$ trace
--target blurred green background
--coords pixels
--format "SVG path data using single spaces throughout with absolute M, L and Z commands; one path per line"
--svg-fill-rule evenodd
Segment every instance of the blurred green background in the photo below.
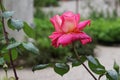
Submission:
M 19 57 L 19 63 L 24 65 L 25 63 L 28 66 L 34 65 L 42 63 L 57 62 L 61 62 L 66 61 L 66 57 L 72 55 L 72 51 L 71 46 L 55 48 L 51 46 L 51 42 L 49 38 L 48 37 L 54 30 L 54 28 L 52 24 L 50 23 L 49 18 L 53 16 L 52 12 L 45 14 L 41 9 L 41 7 L 48 7 L 52 6 L 54 7 L 59 6 L 58 1 L 59 0 L 34 0 L 34 5 L 35 9 L 34 16 L 34 23 L 35 25 L 34 30 L 35 32 L 34 41 L 35 39 L 34 43 L 38 48 L 40 51 L 40 55 L 35 56 L 37 55 L 27 54 L 30 53 L 25 50 L 23 50 L 23 54 Z M 99 14 L 94 11 L 90 14 L 89 18 L 92 22 L 90 27 L 86 27 L 86 29 L 84 30 L 87 34 L 91 36 L 93 40 L 92 43 L 88 44 L 89 45 L 84 45 L 84 46 L 79 43 L 81 42 L 78 42 L 76 43 L 77 47 L 77 49 L 80 55 L 87 55 L 91 54 L 94 55 L 94 50 L 96 46 L 97 45 L 99 44 L 112 46 L 115 45 L 119 45 L 120 43 L 120 18 L 118 17 L 117 16 L 115 11 L 114 14 L 111 18 L 111 15 L 110 17 L 108 12 L 107 16 L 108 15 L 107 17 L 104 17 L 103 13 L 99 13 Z M 0 30 L 1 35 L 0 33 L 1 38 L 2 37 L 1 32 Z M 20 62 L 22 60 L 25 62 Z M 82 20 L 85 20 L 83 17 Z M 2 45 L 2 41 L 0 44 L 1 45 Z
M 27 64 L 30 65 L 44 63 L 55 62 L 59 62 L 64 61 L 66 60 L 66 56 L 71 56 L 72 54 L 71 45 L 67 47 L 63 47 L 55 48 L 51 46 L 51 42 L 49 38 L 48 37 L 54 30 L 54 28 L 52 24 L 50 23 L 49 19 L 49 15 L 54 16 L 50 13 L 49 12 L 47 16 L 41 9 L 41 7 L 50 7 L 51 5 L 57 7 L 55 6 L 59 6 L 58 1 L 56 0 L 34 0 L 35 10 L 36 8 L 35 14 L 34 12 L 35 33 L 35 38 L 34 36 L 36 46 L 39 48 L 40 52 L 40 56 L 36 56 L 29 54 L 25 56 L 25 60 L 27 56 Z M 96 13 L 94 10 L 90 15 L 89 17 L 92 21 L 91 26 L 86 28 L 84 31 L 92 37 L 93 39 L 92 43 L 85 45 L 84 46 L 79 43 L 81 42 L 78 42 L 76 43 L 78 52 L 81 54 L 79 55 L 87 55 L 91 54 L 94 55 L 94 49 L 97 44 L 107 45 L 111 46 L 120 44 L 120 35 L 119 37 L 120 31 L 120 20 L 117 16 L 115 12 L 114 13 L 112 17 L 108 15 L 110 14 L 108 13 L 107 15 L 109 16 L 105 17 L 104 17 L 103 13 Z M 84 18 L 81 19 L 84 20 Z M 26 52 L 27 51 L 23 52 L 26 53 Z

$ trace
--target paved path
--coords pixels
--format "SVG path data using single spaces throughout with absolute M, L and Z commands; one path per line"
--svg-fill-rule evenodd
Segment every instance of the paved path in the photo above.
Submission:
M 55 73 L 52 68 L 48 68 L 43 70 L 37 71 L 34 73 L 30 70 L 32 69 L 17 70 L 19 71 L 17 71 L 20 78 L 19 80 L 94 80 L 87 72 L 82 66 L 77 67 L 71 68 L 71 70 L 66 74 L 62 77 Z M 111 69 L 114 62 L 115 59 L 118 63 L 119 65 L 120 63 L 120 57 L 119 59 L 120 55 L 120 47 L 111 47 L 101 46 L 97 46 L 97 48 L 95 50 L 96 55 L 102 64 L 105 65 L 108 70 Z M 4 74 L 4 73 L 1 69 L 0 71 L 0 77 L 5 75 Z M 11 70 L 7 73 L 9 73 L 9 76 L 13 75 L 12 71 Z M 100 80 L 105 80 L 104 77 Z M 84 63 L 87 64 L 87 63 L 88 62 Z

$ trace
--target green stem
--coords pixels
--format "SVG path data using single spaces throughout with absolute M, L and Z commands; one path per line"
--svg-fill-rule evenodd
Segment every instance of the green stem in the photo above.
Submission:
M 103 76 L 107 73 L 100 75 L 98 78 L 98 80 L 100 80 L 102 77 Z
M 101 76 L 99 76 L 98 80 L 102 79 L 101 78 Z
M 10 44 L 9 43 L 8 34 L 5 27 L 5 21 L 3 16 L 2 19 L 3 20 L 1 20 L 3 28 L 3 33 L 6 41 L 6 45 Z M 14 64 L 12 58 L 11 50 L 9 48 L 8 53 L 10 58 L 10 62 L 12 66 L 14 74 L 16 80 L 18 80 L 18 78 Z M 0 0 L 0 6 L 3 14 L 4 10 L 5 10 L 3 5 L 2 4 L 2 0 Z
M 8 80 L 8 74 L 6 70 L 5 73 Z
M 94 79 L 94 80 L 98 80 L 97 79 L 87 67 L 84 63 L 82 63 L 82 60 L 81 62 L 82 64 L 83 66 Z M 74 53 L 75 53 L 77 59 L 80 61 L 80 57 L 75 47 L 74 43 L 73 44 Z
M 8 67 L 6 63 L 3 65 L 4 72 L 5 70 L 6 77 L 8 80 L 8 75 L 7 70 L 8 72 Z

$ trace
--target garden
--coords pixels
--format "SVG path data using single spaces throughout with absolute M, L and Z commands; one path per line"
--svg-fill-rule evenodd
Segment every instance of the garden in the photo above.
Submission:
M 17 74 L 17 70 L 31 69 L 31 72 L 36 73 L 37 71 L 48 70 L 50 76 L 50 72 L 51 68 L 53 69 L 55 73 L 63 77 L 63 78 L 57 80 L 69 80 L 69 77 L 70 76 L 66 76 L 67 73 L 68 75 L 70 70 L 71 72 L 71 68 L 75 68 L 79 70 L 79 66 L 83 67 L 81 70 L 84 68 L 87 72 L 88 73 L 84 76 L 90 75 L 92 77 L 88 80 L 120 80 L 120 75 L 119 64 L 120 66 L 119 61 L 114 61 L 115 59 L 111 59 L 115 63 L 112 63 L 112 69 L 108 70 L 99 60 L 95 52 L 96 47 L 100 45 L 100 46 L 104 46 L 120 48 L 120 19 L 118 16 L 116 11 L 113 11 L 113 13 L 112 18 L 108 12 L 106 18 L 103 13 L 98 13 L 94 11 L 90 13 L 89 17 L 85 18 L 83 18 L 80 14 L 70 11 L 66 11 L 62 13 L 56 14 L 54 12 L 50 12 L 46 14 L 42 9 L 42 7 L 55 7 L 60 6 L 59 1 L 53 0 L 34 0 L 34 14 L 33 21 L 34 25 L 33 26 L 29 25 L 26 21 L 18 20 L 13 17 L 15 13 L 13 12 L 15 11 L 8 11 L 5 7 L 1 0 L 0 1 L 1 10 L 0 17 L 0 69 L 0 80 L 22 80 Z M 6 29 L 6 23 L 10 29 L 14 31 L 15 30 L 19 32 L 19 31 L 24 30 L 22 31 L 26 34 L 23 41 L 18 41 L 13 37 L 9 37 L 9 34 Z M 9 77 L 9 70 L 13 70 L 13 75 Z M 58 78 L 54 79 L 53 79 L 49 76 L 49 78 L 47 79 L 52 80 L 56 80 Z M 1 71 L 2 69 L 2 75 L 4 72 L 4 76 L 1 76 Z M 67 77 L 68 79 L 65 79 L 64 75 Z M 81 80 L 85 80 L 83 76 Z M 39 74 L 32 74 L 34 75 L 38 75 L 39 77 Z M 77 79 L 81 79 L 81 78 L 74 78 Z M 74 74 L 78 74 L 76 73 L 74 72 Z M 106 53 L 105 51 L 103 54 Z M 24 71 L 23 74 L 25 73 Z M 104 77 L 106 78 L 101 78 Z

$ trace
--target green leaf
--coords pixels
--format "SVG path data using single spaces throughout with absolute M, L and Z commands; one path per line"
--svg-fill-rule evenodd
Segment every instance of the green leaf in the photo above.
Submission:
M 7 22 L 9 28 L 13 30 L 15 30 L 15 27 L 11 24 L 11 20 L 10 18 Z
M 106 72 L 105 67 L 99 63 L 100 62 L 96 59 L 94 59 L 97 64 L 97 65 L 90 61 L 88 61 L 89 68 L 95 73 L 98 74 L 102 75 L 103 74 Z
M 12 58 L 13 60 L 17 59 L 18 55 L 18 53 L 16 49 L 12 49 Z
M 22 55 L 22 49 L 20 49 L 24 47 L 22 46 L 17 47 L 16 49 L 18 53 L 18 54 Z
M 114 70 L 111 70 L 107 71 L 106 77 L 110 80 L 118 80 L 118 75 L 116 71 Z
M 3 65 L 4 63 L 5 62 L 3 57 L 1 57 L 0 60 L 0 65 Z
M 35 34 L 34 30 L 25 22 L 24 21 L 24 25 L 23 29 L 27 36 L 28 36 L 32 38 L 34 38 Z
M 114 64 L 113 68 L 119 73 L 119 66 L 115 61 Z
M 2 23 L 0 21 L 0 28 L 2 28 Z
M 62 76 L 70 70 L 68 69 L 70 69 L 68 64 L 64 63 L 56 63 L 54 67 L 54 71 L 58 74 Z
M 77 66 L 81 65 L 80 64 L 80 62 L 76 59 L 69 57 L 67 57 L 67 60 L 70 62 L 72 62 L 72 67 Z
M 18 52 L 14 49 L 11 50 L 12 59 L 15 60 L 16 60 L 18 56 Z M 5 55 L 3 56 L 5 60 L 6 61 L 10 62 L 10 58 L 9 54 L 5 53 L 7 54 L 3 54 Z
M 14 28 L 18 30 L 18 31 L 24 27 L 24 25 L 23 21 L 19 20 L 11 19 L 11 25 L 15 27 Z
M 2 13 L 2 17 L 7 18 L 9 18 L 13 16 L 14 12 L 15 11 L 6 11 Z
M 21 43 L 22 42 L 17 42 L 13 43 L 7 46 L 7 49 L 10 49 L 18 47 Z
M 72 61 L 72 67 L 79 66 L 80 64 L 80 62 L 76 59 L 72 59 L 71 63 Z
M 118 80 L 120 80 L 120 72 L 118 75 Z
M 80 60 L 78 60 L 74 59 L 72 62 L 72 67 L 78 66 L 85 62 L 86 61 L 86 57 L 84 56 L 80 57 Z
M 41 65 L 37 65 L 32 68 L 33 73 L 34 71 L 43 69 L 49 66 L 49 64 L 39 64 Z
M 92 63 L 93 64 L 98 65 L 98 63 L 94 57 L 90 55 L 91 56 L 87 56 L 88 61 Z
M 33 44 L 29 42 L 30 43 L 22 43 L 24 48 L 29 51 L 35 54 L 39 54 L 39 49 L 33 45 Z
M 8 53 L 8 49 L 7 51 L 6 46 L 2 46 L 4 47 L 0 49 L 2 50 L 0 51 L 2 55 L 3 54 Z

